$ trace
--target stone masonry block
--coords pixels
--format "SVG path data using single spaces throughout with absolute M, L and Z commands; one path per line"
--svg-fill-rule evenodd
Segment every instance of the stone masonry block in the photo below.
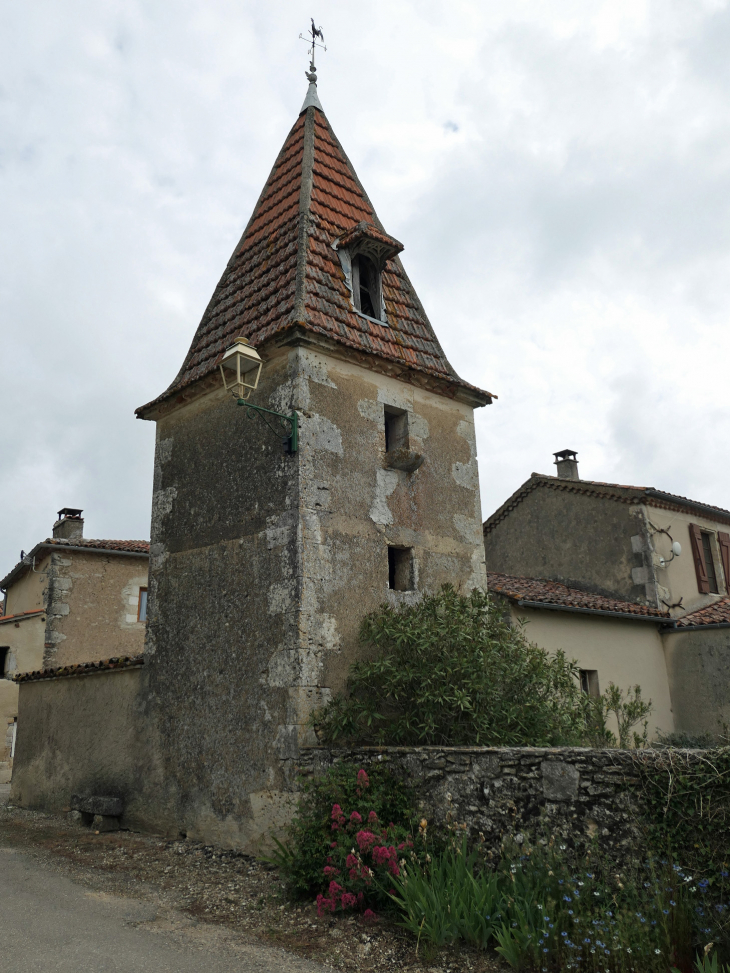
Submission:
M 563 761 L 549 760 L 542 762 L 543 790 L 546 801 L 569 801 L 577 798 L 580 779 L 580 772 L 573 766 Z

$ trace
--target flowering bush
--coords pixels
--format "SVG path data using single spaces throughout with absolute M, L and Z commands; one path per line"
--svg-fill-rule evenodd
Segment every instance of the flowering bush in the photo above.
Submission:
M 375 765 L 366 770 L 343 762 L 335 765 L 321 776 L 304 782 L 296 816 L 288 828 L 284 840 L 275 840 L 278 850 L 271 860 L 279 867 L 292 895 L 301 897 L 319 895 L 320 912 L 338 909 L 365 908 L 385 901 L 380 885 L 387 885 L 386 892 L 392 887 L 385 879 L 398 873 L 398 859 L 408 850 L 409 833 L 416 827 L 413 795 L 410 788 L 392 774 L 386 766 Z
M 317 894 L 318 915 L 339 910 L 362 909 L 387 902 L 387 892 L 393 892 L 392 879 L 399 876 L 407 855 L 411 859 L 414 844 L 406 828 L 390 822 L 384 827 L 375 811 L 369 811 L 365 823 L 360 812 L 353 811 L 348 818 L 339 804 L 334 804 L 331 813 L 332 840 L 323 873 L 329 884 L 326 894 Z M 369 786 L 367 775 L 361 770 L 364 789 Z

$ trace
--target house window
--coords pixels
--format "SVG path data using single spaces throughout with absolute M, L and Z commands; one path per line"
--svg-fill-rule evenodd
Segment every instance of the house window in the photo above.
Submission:
M 147 620 L 147 609 L 148 589 L 145 587 L 141 587 L 139 591 L 138 610 L 138 621 L 142 622 Z
M 4 678 L 6 675 L 6 669 L 8 664 L 10 651 L 9 647 L 0 647 L 0 678 Z
M 404 448 L 408 449 L 408 414 L 405 410 L 399 409 L 393 407 L 385 406 L 384 411 L 385 446 L 386 452 L 392 451 Z
M 402 591 L 408 591 L 413 589 L 412 549 L 388 546 L 388 585 L 391 590 Z
M 712 539 L 710 533 L 703 531 L 701 534 L 701 539 L 709 590 L 712 593 L 719 593 L 712 548 Z
M 596 697 L 600 696 L 600 691 L 599 687 L 598 674 L 597 670 L 579 669 L 581 690 L 590 696 Z
M 352 261 L 352 276 L 353 298 L 356 309 L 364 315 L 381 320 L 380 275 L 373 261 L 363 254 L 357 254 Z

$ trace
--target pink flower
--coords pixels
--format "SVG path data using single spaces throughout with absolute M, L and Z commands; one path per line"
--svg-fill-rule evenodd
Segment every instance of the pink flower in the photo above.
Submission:
M 335 901 L 328 899 L 320 893 L 317 896 L 317 912 L 320 917 L 326 912 L 329 911 L 334 912 L 336 908 L 336 904 Z
M 372 910 L 368 908 L 363 914 L 363 920 L 370 923 L 376 922 L 378 918 L 376 914 Z
M 357 898 L 354 894 L 350 893 L 344 893 L 341 898 L 341 906 L 343 910 L 349 908 L 354 908 L 357 903 Z
M 364 851 L 368 851 L 372 846 L 376 844 L 378 840 L 376 835 L 367 830 L 361 830 L 356 835 L 356 840 L 361 852 Z
M 332 808 L 331 817 L 334 821 L 342 817 L 342 810 L 339 804 L 334 804 Z
M 328 893 L 332 898 L 336 898 L 337 895 L 344 891 L 343 889 L 336 881 L 332 880 L 329 885 Z
M 325 866 L 323 870 L 325 877 L 329 878 L 340 874 L 340 870 L 334 867 L 330 866 Z
M 367 774 L 364 769 L 360 769 L 357 775 L 357 782 L 359 786 L 364 787 L 369 787 L 369 779 Z
M 378 817 L 375 811 L 370 811 L 368 817 L 368 823 L 372 825 L 378 823 Z
M 334 849 L 335 848 L 337 848 L 337 843 L 338 842 L 335 841 L 331 842 L 330 847 Z
M 347 868 L 356 868 L 358 864 L 358 858 L 353 854 L 348 854 L 347 858 L 345 863 Z
M 361 815 L 357 812 L 353 811 L 350 817 L 350 822 L 354 824 L 362 824 L 362 819 Z

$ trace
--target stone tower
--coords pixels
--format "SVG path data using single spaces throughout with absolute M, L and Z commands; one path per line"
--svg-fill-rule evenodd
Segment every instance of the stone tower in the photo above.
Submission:
M 145 669 L 151 772 L 159 781 L 157 822 L 207 840 L 250 850 L 288 813 L 299 746 L 315 742 L 305 724 L 309 713 L 342 685 L 359 650 L 357 635 L 362 616 L 384 602 L 408 604 L 447 581 L 464 590 L 486 585 L 473 413 L 492 397 L 460 379 L 448 362 L 397 255 L 403 246 L 385 232 L 317 98 L 316 76 L 311 75 L 308 95 L 201 321 L 180 371 L 168 390 L 136 412 L 157 425 L 151 544 L 149 619 Z M 240 335 L 246 338 L 265 362 L 251 402 L 279 413 L 298 415 L 299 441 L 296 452 L 284 451 L 274 416 L 247 413 L 223 387 L 219 366 L 222 355 Z

